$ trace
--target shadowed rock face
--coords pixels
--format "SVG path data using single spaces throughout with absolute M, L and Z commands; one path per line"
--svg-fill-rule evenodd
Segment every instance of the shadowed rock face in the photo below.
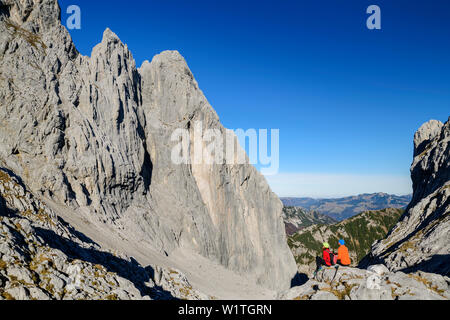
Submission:
M 287 245 L 281 213 L 282 204 L 252 165 L 176 165 L 171 162 L 171 135 L 176 128 L 187 128 L 192 136 L 194 122 L 201 121 L 204 128 L 225 131 L 217 115 L 204 96 L 186 63 L 178 52 L 168 51 L 158 55 L 138 69 L 130 51 L 109 28 L 104 32 L 102 42 L 93 49 L 90 58 L 78 53 L 67 31 L 60 23 L 60 10 L 56 0 L 1 0 L 0 39 L 0 164 L 18 174 L 35 195 L 86 213 L 91 218 L 126 231 L 131 237 L 151 243 L 156 249 L 169 254 L 178 247 L 193 250 L 239 273 L 253 277 L 261 284 L 276 289 L 287 289 L 296 271 L 295 263 Z
M 54 299 L 59 300 L 91 300 L 178 299 L 210 299 L 210 297 L 193 289 L 186 277 L 177 270 L 163 268 L 151 265 L 143 267 L 133 258 L 117 252 L 103 250 L 91 239 L 76 230 L 68 223 L 56 215 L 54 211 L 30 193 L 17 176 L 10 171 L 0 168 L 0 300 L 6 299 L 27 300 L 35 299 L 42 300 Z
M 379 241 L 373 245 L 371 255 L 366 258 L 362 265 L 372 264 L 380 261 L 384 263 L 392 270 L 414 271 L 419 270 L 436 273 L 449 276 L 450 272 L 450 174 L 450 120 L 444 124 L 438 121 L 432 120 L 423 125 L 416 133 L 414 139 L 414 158 L 411 168 L 411 175 L 414 191 L 412 200 L 405 213 L 400 219 L 399 223 L 392 229 L 385 239 Z

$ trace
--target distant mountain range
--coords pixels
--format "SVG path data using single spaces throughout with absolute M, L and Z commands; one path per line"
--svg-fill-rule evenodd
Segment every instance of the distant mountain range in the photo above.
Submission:
M 308 211 L 300 207 L 293 207 L 285 206 L 283 209 L 283 218 L 285 225 L 287 235 L 291 235 L 303 229 L 312 225 L 318 224 L 325 225 L 337 223 L 338 222 L 329 216 L 320 213 L 316 211 Z
M 389 230 L 396 224 L 404 210 L 400 209 L 389 208 L 375 211 L 367 211 L 335 224 L 327 225 L 322 224 L 312 225 L 288 236 L 288 243 L 294 255 L 296 261 L 301 272 L 310 273 L 314 270 L 315 264 L 315 257 L 321 254 L 322 242 L 328 242 L 333 251 L 337 251 L 339 239 L 344 239 L 349 250 L 352 265 L 356 265 L 370 252 L 372 244 L 376 241 L 385 237 Z
M 372 194 L 364 194 L 342 198 L 328 199 L 300 198 L 295 198 L 291 197 L 287 198 L 280 198 L 285 206 L 296 207 L 301 207 L 309 211 L 316 211 L 331 217 L 336 220 L 341 221 L 365 211 L 374 210 L 379 210 L 387 208 L 406 208 L 411 200 L 411 195 L 400 196 L 383 193 L 376 193 Z

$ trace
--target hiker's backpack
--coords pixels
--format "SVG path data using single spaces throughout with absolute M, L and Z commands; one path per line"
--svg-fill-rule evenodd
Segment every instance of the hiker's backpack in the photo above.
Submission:
M 330 261 L 331 265 L 333 265 L 337 264 L 337 255 L 333 253 L 330 251 L 329 253 L 330 257 Z

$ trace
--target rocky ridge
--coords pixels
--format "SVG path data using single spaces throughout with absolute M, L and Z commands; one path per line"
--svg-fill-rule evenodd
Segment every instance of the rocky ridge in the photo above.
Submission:
M 431 120 L 420 127 L 414 138 L 414 158 L 411 168 L 411 175 L 414 191 L 412 200 L 405 213 L 385 238 L 375 243 L 370 254 L 360 265 L 364 266 L 376 263 L 384 263 L 391 271 L 400 271 L 410 272 L 419 270 L 449 276 L 450 272 L 450 145 L 450 119 L 444 124 L 435 120 Z
M 315 211 L 308 211 L 300 207 L 283 206 L 283 219 L 285 224 L 286 230 L 287 235 L 289 236 L 303 229 L 312 225 L 319 224 L 333 224 L 337 222 L 337 221 L 328 216 L 319 213 Z
M 223 133 L 227 130 L 220 124 L 219 118 L 202 93 L 183 57 L 176 51 L 163 52 L 138 68 L 127 46 L 109 28 L 104 32 L 102 41 L 93 49 L 90 57 L 82 56 L 76 49 L 66 29 L 60 22 L 60 9 L 56 0 L 0 0 L 0 165 L 18 175 L 34 196 L 44 202 L 48 200 L 76 211 L 79 219 L 86 219 L 92 223 L 109 225 L 136 241 L 148 245 L 169 257 L 177 249 L 191 250 L 271 289 L 287 289 L 296 272 L 295 263 L 287 245 L 281 213 L 283 205 L 266 183 L 265 178 L 250 164 L 237 165 L 215 164 L 173 164 L 171 154 L 175 142 L 171 140 L 174 129 L 188 129 L 192 146 L 195 123 Z

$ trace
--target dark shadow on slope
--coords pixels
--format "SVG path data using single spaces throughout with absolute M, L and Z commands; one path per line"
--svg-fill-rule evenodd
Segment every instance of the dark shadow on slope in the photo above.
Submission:
M 145 192 L 148 192 L 151 184 L 153 171 L 153 165 L 149 154 L 146 150 L 145 153 L 144 162 L 140 175 L 143 177 Z
M 169 292 L 158 286 L 150 288 L 144 284 L 150 280 L 154 280 L 150 277 L 154 274 L 153 268 L 149 266 L 144 268 L 136 260 L 132 258 L 128 261 L 121 258 L 117 257 L 110 253 L 101 251 L 91 248 L 83 248 L 78 244 L 68 239 L 62 237 L 58 235 L 53 231 L 35 227 L 36 234 L 42 237 L 46 245 L 52 248 L 57 249 L 64 253 L 70 259 L 74 260 L 76 259 L 103 266 L 108 272 L 112 272 L 132 282 L 139 291 L 142 296 L 149 295 L 152 299 L 169 300 L 177 299 Z
M 0 194 L 0 216 L 9 216 L 10 214 L 10 210 L 7 208 L 6 203 L 3 197 L 2 198 Z
M 9 208 L 6 203 L 5 199 L 3 198 L 1 194 L 0 195 L 0 216 L 6 217 L 10 218 L 18 216 L 18 212 Z
M 444 255 L 436 255 L 432 256 L 429 260 L 425 261 L 411 267 L 406 268 L 399 271 L 407 273 L 413 273 L 419 271 L 434 273 L 441 274 L 439 275 L 450 277 L 450 254 L 446 254 Z
M 57 218 L 60 223 L 69 230 L 70 233 L 74 235 L 83 242 L 86 243 L 92 244 L 100 247 L 97 243 L 82 233 L 77 230 L 71 225 L 62 218 L 59 215 Z
M 444 203 L 439 206 L 441 210 L 437 210 L 431 214 L 424 220 L 420 224 L 415 230 L 393 245 L 384 251 L 381 255 L 383 256 L 387 256 L 400 248 L 403 244 L 407 242 L 424 229 L 428 226 L 433 223 L 438 223 L 446 217 L 450 212 L 445 212 L 445 208 L 447 208 L 450 204 L 450 197 Z M 373 257 L 371 252 L 362 259 L 358 265 L 358 267 L 362 268 L 366 268 L 370 265 L 377 264 L 385 264 L 384 258 L 378 257 Z M 437 203 L 441 203 L 442 198 L 442 194 L 438 194 L 436 198 Z M 392 228 L 386 237 L 387 238 L 392 234 L 393 230 Z M 434 273 L 439 273 L 439 269 L 430 271 Z M 404 218 L 407 213 L 406 211 L 402 216 L 399 221 Z M 431 206 L 432 201 L 429 202 L 428 206 Z M 412 266 L 407 269 L 414 268 L 414 266 Z M 424 210 L 428 210 L 427 206 Z
M 291 283 L 291 287 L 301 286 L 307 282 L 308 282 L 309 278 L 306 274 L 297 272 L 295 276 L 292 278 Z
M 1 3 L 0 4 L 0 16 L 9 17 L 10 15 L 10 5 L 5 4 Z
M 20 253 L 21 256 L 26 257 L 26 259 L 30 260 L 31 259 L 31 255 L 29 251 L 23 248 L 27 246 L 25 237 L 17 230 L 13 227 L 11 226 L 10 225 L 9 230 L 13 236 L 16 245 L 15 250 Z M 18 212 L 7 207 L 5 199 L 0 195 L 0 216 L 8 218 L 22 218 L 22 217 L 18 215 Z
M 152 266 L 142 267 L 132 256 L 129 261 L 115 256 L 108 252 L 100 251 L 94 248 L 84 248 L 74 241 L 65 238 L 55 233 L 54 231 L 35 226 L 33 225 L 36 235 L 41 237 L 45 245 L 54 249 L 57 249 L 64 253 L 69 259 L 73 260 L 77 259 L 83 261 L 103 266 L 108 272 L 112 272 L 132 282 L 139 291 L 142 296 L 149 295 L 152 299 L 165 300 L 179 300 L 171 294 L 171 293 L 156 285 L 150 288 L 144 284 L 150 280 L 154 280 L 155 271 Z M 0 216 L 11 218 L 25 218 L 18 211 L 8 207 L 4 198 L 0 194 Z M 72 226 L 60 217 L 58 217 L 59 222 L 65 226 L 69 231 L 72 234 L 83 242 L 89 244 L 99 247 L 97 243 L 82 233 L 73 228 Z M 9 230 L 13 233 L 18 244 L 26 245 L 26 242 L 21 233 L 16 230 Z M 17 246 L 16 250 L 19 250 L 23 256 L 30 258 L 29 252 L 25 252 Z M 10 175 L 15 177 L 21 183 L 21 179 L 8 170 L 2 169 Z
M 17 175 L 12 171 L 6 168 L 2 167 L 0 167 L 0 170 L 5 172 L 5 173 L 11 177 L 16 179 L 18 184 L 25 190 L 28 190 L 25 185 L 21 177 Z

